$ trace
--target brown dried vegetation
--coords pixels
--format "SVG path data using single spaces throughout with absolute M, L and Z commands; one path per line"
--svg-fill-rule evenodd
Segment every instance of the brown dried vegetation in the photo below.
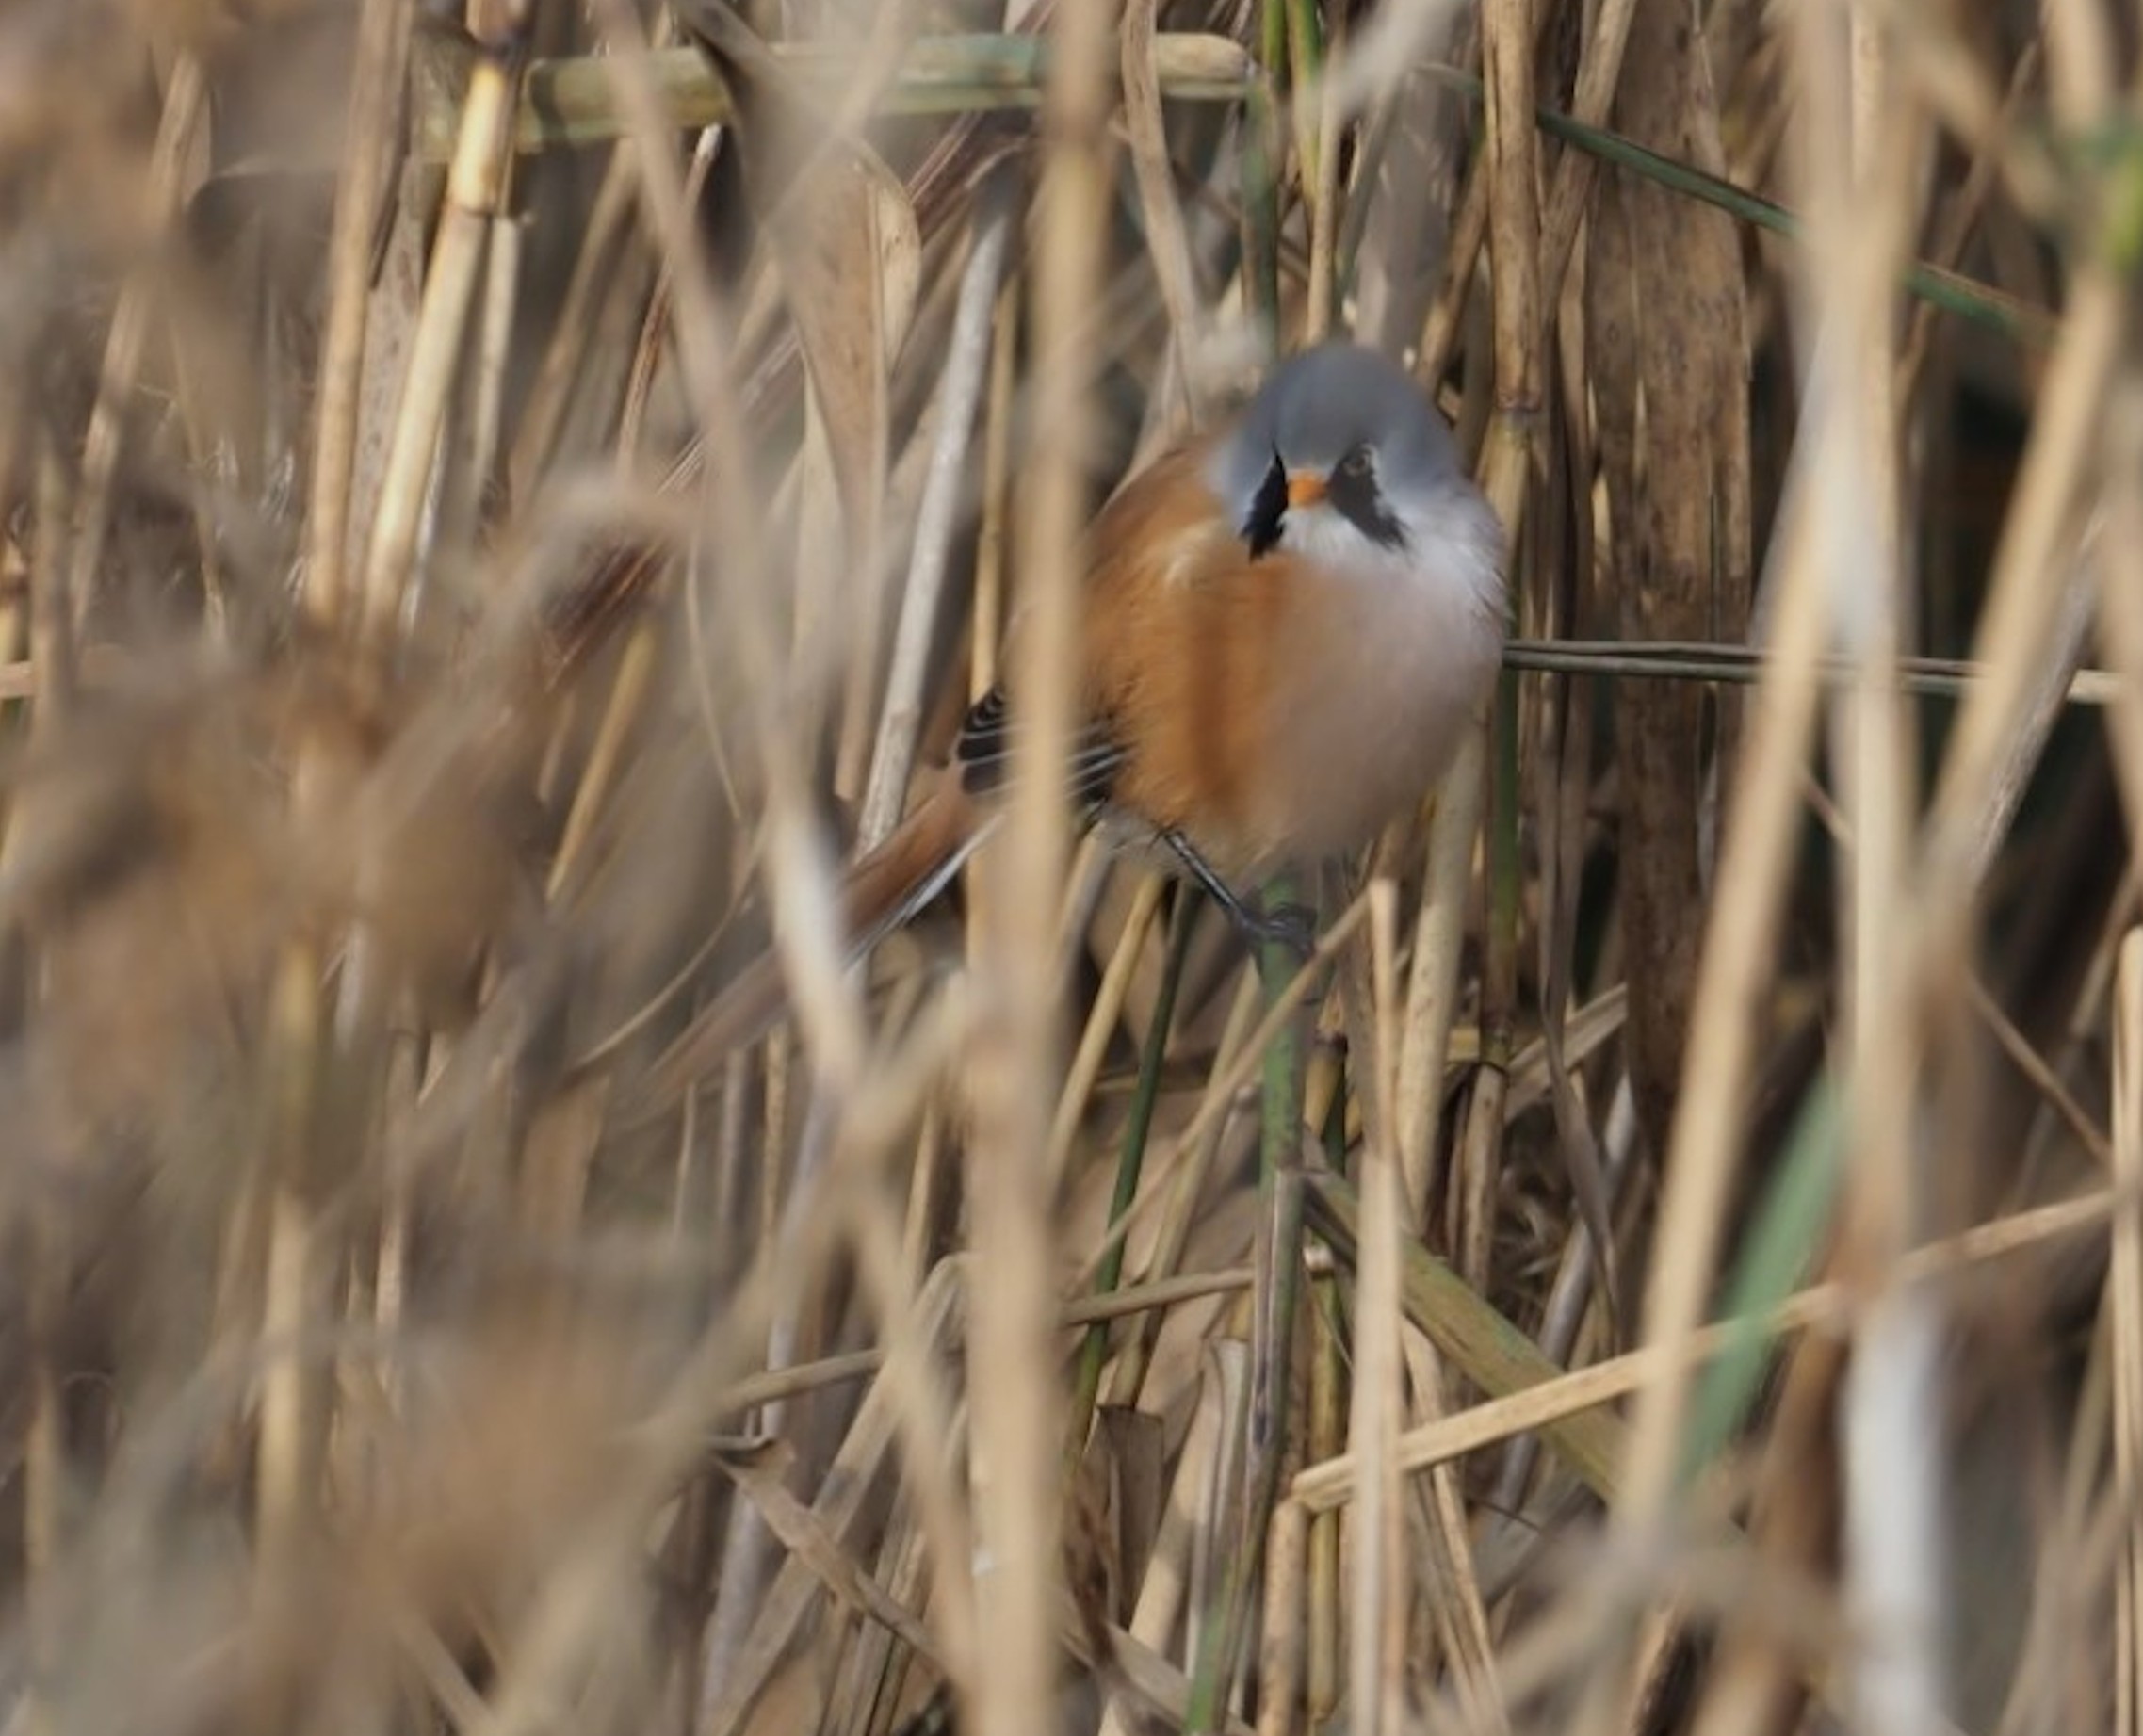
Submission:
M 1479 8 L 1303 0 L 676 1 L 20 0 L 0 10 L 0 1685 L 10 1728 L 42 1731 L 889 1732 L 921 1712 L 997 1736 L 1053 1728 L 1646 1732 L 2143 1730 L 2143 971 L 2132 835 L 2143 808 L 2143 367 L 2133 329 L 2138 15 L 2119 0 L 1929 8 L 1852 0 L 1483 0 Z M 1305 986 L 1268 989 L 1213 913 L 1070 848 L 1063 813 L 1025 793 L 959 896 L 853 970 L 832 930 L 839 856 L 883 835 L 968 696 L 994 680 L 1009 609 L 1055 620 L 1080 525 L 1125 471 L 1230 401 L 1269 354 L 1337 327 L 1404 355 L 1444 404 L 1512 536 L 1513 674 L 1445 787 L 1333 897 Z M 795 1016 L 649 1116 L 648 1064 L 771 936 Z M 1012 651 L 1045 718 L 1069 664 L 1043 630 Z

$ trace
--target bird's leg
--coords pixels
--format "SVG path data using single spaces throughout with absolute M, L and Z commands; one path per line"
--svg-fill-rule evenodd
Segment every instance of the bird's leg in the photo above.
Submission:
M 1256 944 L 1281 943 L 1306 961 L 1315 949 L 1315 912 L 1299 903 L 1283 903 L 1269 911 L 1255 908 L 1233 890 L 1180 831 L 1167 827 L 1160 836 L 1191 875 L 1245 937 Z

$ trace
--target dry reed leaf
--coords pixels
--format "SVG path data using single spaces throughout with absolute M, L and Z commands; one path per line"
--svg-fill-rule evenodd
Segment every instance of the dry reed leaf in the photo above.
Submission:
M 1587 279 L 1599 442 L 1614 531 L 1608 559 L 1625 639 L 1740 641 L 1747 625 L 1748 555 L 1731 537 L 1747 513 L 1731 496 L 1745 472 L 1722 431 L 1745 402 L 1745 293 L 1738 241 L 1727 218 L 1629 174 L 1607 176 L 1593 213 Z M 1620 902 L 1631 985 L 1628 1057 L 1641 1123 L 1657 1147 L 1664 1144 L 1680 1079 L 1707 884 L 1700 841 L 1705 770 L 1704 693 L 1693 685 L 1622 683 L 1615 684 L 1617 743 L 1623 798 Z M 1666 156 L 1710 166 L 1721 161 L 1717 112 L 1703 38 L 1665 7 L 1643 6 L 1633 23 L 1628 58 L 1647 75 L 1625 82 L 1615 111 L 1620 131 Z
M 1109 1485 L 1103 1506 L 1112 1534 L 1114 1575 L 1110 1620 L 1129 1622 L 1132 1613 L 1131 1589 L 1141 1583 L 1158 1538 L 1167 1501 L 1167 1445 L 1162 1419 L 1150 1411 L 1107 1404 L 1096 1411 L 1094 1451 L 1106 1458 Z

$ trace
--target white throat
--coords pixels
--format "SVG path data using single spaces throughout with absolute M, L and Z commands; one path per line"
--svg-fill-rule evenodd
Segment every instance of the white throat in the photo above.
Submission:
M 1318 588 L 1317 636 L 1281 673 L 1272 715 L 1288 722 L 1266 745 L 1271 809 L 1263 818 L 1266 861 L 1311 860 L 1350 849 L 1426 791 L 1441 774 L 1498 668 L 1505 625 L 1500 526 L 1484 498 L 1464 485 L 1390 502 L 1407 536 L 1398 546 L 1383 546 L 1329 506 L 1288 512 L 1278 546 L 1303 561 L 1302 582 Z
M 1501 527 L 1484 499 L 1469 488 L 1446 491 L 1431 501 L 1395 497 L 1390 504 L 1405 533 L 1404 543 L 1392 546 L 1378 543 L 1329 505 L 1291 509 L 1283 520 L 1278 547 L 1324 568 L 1342 579 L 1389 595 L 1396 591 L 1465 618 L 1477 617 L 1501 632 L 1504 612 Z

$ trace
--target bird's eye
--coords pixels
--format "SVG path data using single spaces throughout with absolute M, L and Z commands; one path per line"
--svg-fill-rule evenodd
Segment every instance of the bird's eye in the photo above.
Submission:
M 1372 450 L 1366 443 L 1352 447 L 1335 466 L 1327 489 L 1327 498 L 1334 509 L 1370 540 L 1387 548 L 1403 547 L 1406 533 L 1378 486 Z

